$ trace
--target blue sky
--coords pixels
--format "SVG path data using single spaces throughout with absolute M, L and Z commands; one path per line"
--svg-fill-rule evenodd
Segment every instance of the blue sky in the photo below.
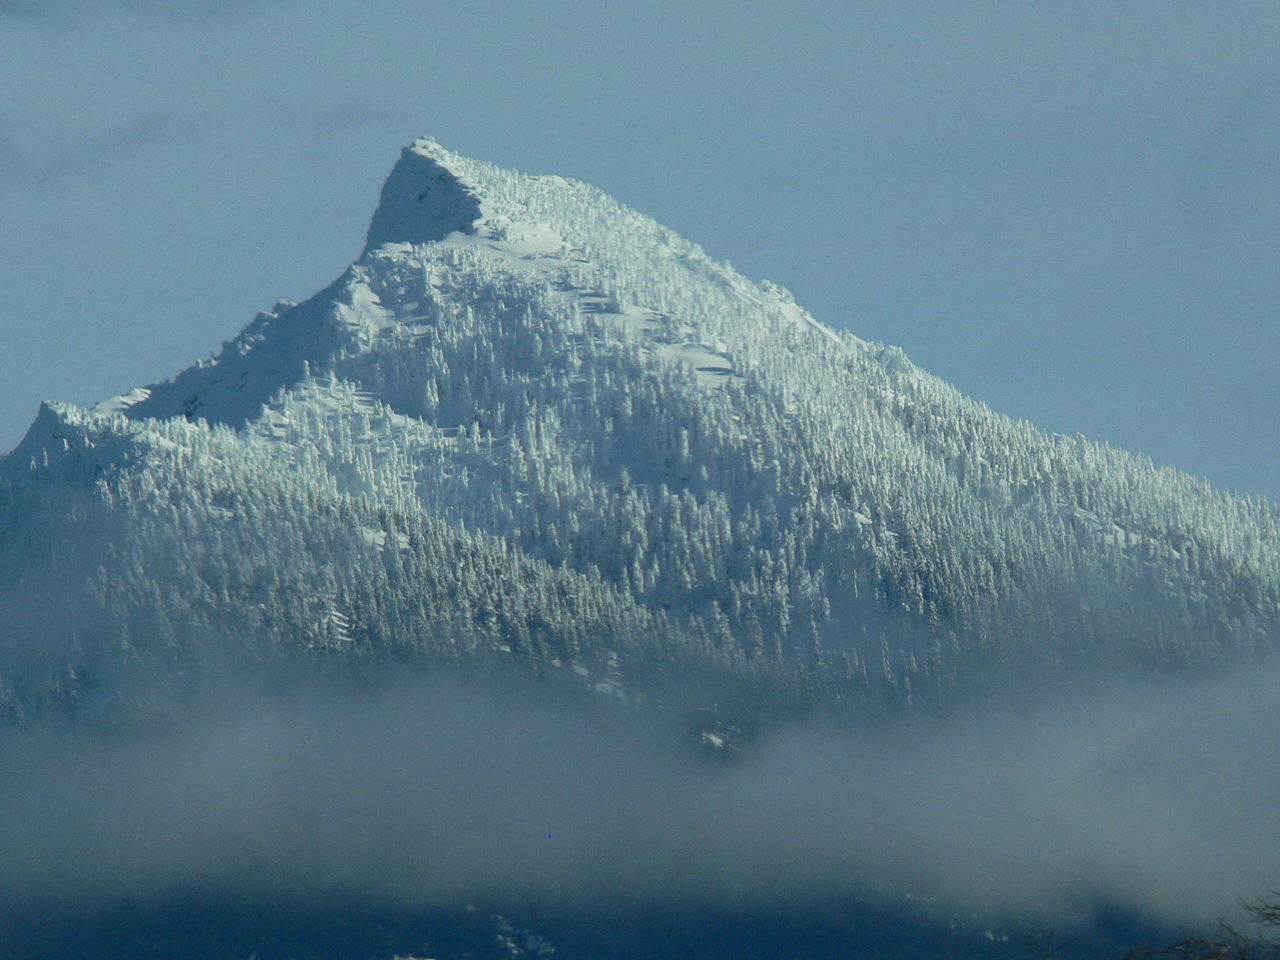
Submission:
M 0 0 L 0 450 L 15 445 L 44 397 L 88 403 L 173 374 L 235 334 L 259 309 L 316 292 L 358 254 L 380 185 L 402 145 L 423 132 L 462 152 L 525 170 L 584 178 L 669 225 L 752 277 L 780 281 L 825 323 L 902 346 L 914 360 L 1002 412 L 1135 449 L 1245 492 L 1280 497 L 1280 6 L 1242 3 L 937 4 L 397 1 L 356 3 L 235 0 Z

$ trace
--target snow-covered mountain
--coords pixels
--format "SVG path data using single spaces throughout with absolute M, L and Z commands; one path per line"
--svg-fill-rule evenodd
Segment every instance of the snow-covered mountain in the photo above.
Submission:
M 911 364 L 901 351 L 822 326 L 776 284 L 751 282 L 670 231 L 581 182 L 509 172 L 421 140 L 406 148 L 386 184 L 361 258 L 316 297 L 260 315 L 211 360 L 90 410 L 50 402 L 0 470 L 0 702 L 15 719 L 55 710 L 110 711 L 122 701 L 169 697 L 196 663 L 227 658 L 454 661 L 484 656 L 630 697 L 670 671 L 743 678 L 807 700 L 938 704 L 1017 674 L 1045 676 L 1068 668 L 1200 664 L 1266 651 L 1280 641 L 1280 513 L 1270 502 L 1231 495 L 1145 458 L 999 416 Z

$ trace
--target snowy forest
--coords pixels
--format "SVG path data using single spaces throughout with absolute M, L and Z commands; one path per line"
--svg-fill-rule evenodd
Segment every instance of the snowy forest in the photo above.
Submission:
M 998 415 L 912 364 L 901 351 L 822 326 L 776 284 L 751 282 L 663 227 L 583 183 L 506 171 L 421 140 L 407 148 L 387 183 L 362 256 L 333 285 L 302 304 L 279 303 L 208 359 L 173 378 L 88 409 L 50 402 L 0 469 L 0 705 L 19 724 L 49 713 L 95 718 L 164 706 L 198 664 L 217 662 L 504 662 L 624 699 L 652 695 L 662 676 L 696 674 L 770 689 L 795 702 L 928 710 L 997 691 L 1014 677 L 1041 682 L 1074 670 L 1201 669 L 1263 654 L 1280 641 L 1280 511 L 1267 501 L 1233 495 L 1140 456 Z

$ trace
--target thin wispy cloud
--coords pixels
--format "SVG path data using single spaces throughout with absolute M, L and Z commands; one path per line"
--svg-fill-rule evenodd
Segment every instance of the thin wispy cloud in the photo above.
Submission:
M 41 189 L 75 177 L 93 177 L 117 171 L 143 150 L 169 142 L 197 138 L 214 142 L 229 136 L 243 136 L 246 126 L 262 133 L 287 129 L 296 134 L 322 139 L 391 126 L 398 128 L 412 125 L 407 113 L 354 102 L 299 104 L 267 102 L 213 111 L 179 113 L 164 109 L 147 112 L 124 122 L 83 131 L 65 129 L 48 132 L 39 140 L 17 136 L 18 124 L 0 117 L 0 180 L 17 187 Z
M 119 13 L 143 16 L 164 22 L 181 23 L 239 18 L 261 5 L 260 0 L 95 0 L 0 0 L 0 16 L 48 26 L 67 26 L 89 14 L 97 15 Z
M 178 135 L 188 124 L 176 115 L 166 111 L 155 111 L 116 125 L 105 126 L 50 144 L 31 146 L 23 144 L 13 132 L 14 125 L 0 120 L 0 178 L 21 186 L 41 188 L 74 177 L 92 175 L 112 169 L 121 161 L 146 148 Z
M 308 132 L 317 136 L 327 136 L 362 132 L 381 127 L 393 127 L 399 130 L 412 125 L 413 118 L 408 112 L 365 101 L 345 100 L 333 102 L 290 103 L 279 101 L 261 101 L 238 112 L 238 116 L 265 126 L 282 127 Z

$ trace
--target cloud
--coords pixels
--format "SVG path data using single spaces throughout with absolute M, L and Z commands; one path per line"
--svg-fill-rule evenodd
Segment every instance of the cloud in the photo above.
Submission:
M 0 122 L 0 177 L 21 185 L 43 187 L 73 177 L 91 174 L 110 167 L 113 163 L 142 149 L 172 137 L 188 124 L 169 111 L 154 111 L 116 125 L 106 126 L 81 134 L 72 140 L 39 148 L 24 147 L 12 133 L 13 125 Z
M 1187 205 L 1178 223 L 1193 241 L 1207 245 L 1220 242 L 1236 230 L 1247 244 L 1259 244 L 1259 228 L 1274 242 L 1277 235 L 1274 227 L 1280 196 L 1280 73 L 1272 72 L 1252 82 L 1221 116 L 1212 135 L 1206 139 L 1204 152 L 1188 180 Z
M 677 711 L 648 711 L 447 679 L 405 681 L 376 696 L 344 697 L 312 690 L 285 700 L 223 696 L 224 709 L 168 734 L 124 736 L 35 730 L 9 733 L 0 746 L 0 896 L 10 902 L 56 894 L 91 902 L 156 898 L 208 887 L 297 902 L 339 893 L 406 905 L 532 892 L 549 903 L 732 901 L 761 894 L 782 903 L 870 888 L 940 897 L 950 908 L 992 917 L 1085 922 L 1100 905 L 1118 904 L 1169 922 L 1201 921 L 1275 885 L 1280 851 L 1280 675 L 1156 689 L 1117 688 L 1024 711 L 994 712 L 951 721 L 842 729 L 810 724 L 776 732 L 733 763 L 712 763 L 686 746 Z
M 153 110 L 116 124 L 106 125 L 73 134 L 64 129 L 48 131 L 39 144 L 17 135 L 18 124 L 0 117 L 0 179 L 21 186 L 41 188 L 69 179 L 114 170 L 122 162 L 149 147 L 170 145 L 177 140 L 223 141 L 242 136 L 246 125 L 257 133 L 277 134 L 284 128 L 321 140 L 388 127 L 405 128 L 410 122 L 409 114 L 355 101 L 295 104 L 272 101 L 261 101 L 233 108 L 176 112 L 168 109 Z
M 96 0 L 0 0 L 0 17 L 8 17 L 42 25 L 66 25 L 89 13 L 133 13 L 172 23 L 182 23 L 237 18 L 261 4 L 259 0 Z
M 334 102 L 291 103 L 279 101 L 264 100 L 256 103 L 245 111 L 259 123 L 273 128 L 286 127 L 306 130 L 318 137 L 328 137 L 365 132 L 372 129 L 393 126 L 401 130 L 411 122 L 412 116 L 409 112 L 390 108 L 364 100 L 345 100 Z

